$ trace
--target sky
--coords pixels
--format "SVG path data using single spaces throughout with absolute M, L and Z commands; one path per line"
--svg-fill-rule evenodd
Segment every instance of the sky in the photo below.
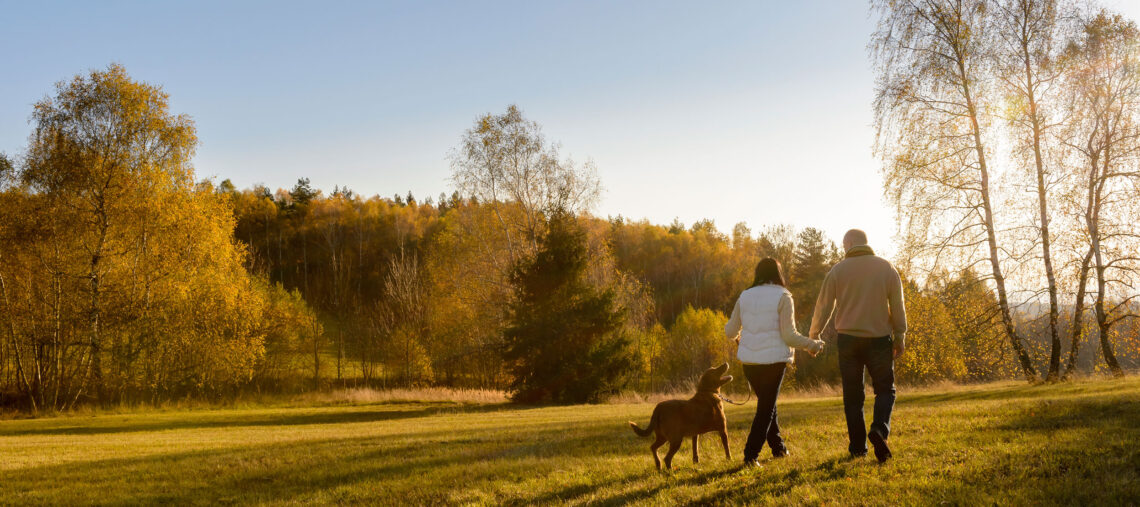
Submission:
M 326 192 L 338 184 L 365 195 L 415 194 L 419 198 L 451 192 L 449 155 L 480 114 L 501 112 L 514 103 L 575 161 L 593 160 L 606 192 L 594 213 L 666 224 L 711 219 L 725 232 L 744 221 L 755 231 L 776 223 L 819 228 L 838 243 L 846 228 L 864 228 L 881 251 L 894 251 L 895 215 L 883 196 L 879 163 L 873 152 L 872 106 L 874 78 L 865 47 L 875 24 L 864 1 L 837 0 L 706 2 L 653 1 L 257 2 L 0 1 L 0 57 L 6 71 L 0 81 L 0 151 L 18 155 L 26 145 L 32 104 L 53 92 L 54 83 L 117 61 L 136 79 L 162 86 L 170 95 L 171 110 L 194 118 L 200 142 L 194 165 L 198 176 L 232 180 L 238 186 L 290 187 L 302 176 Z M 1136 19 L 1140 14 L 1140 1 L 1104 1 Z

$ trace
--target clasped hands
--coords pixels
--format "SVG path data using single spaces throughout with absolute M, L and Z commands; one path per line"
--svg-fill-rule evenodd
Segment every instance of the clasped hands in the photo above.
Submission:
M 820 354 L 820 352 L 823 352 L 823 342 L 820 338 L 819 334 L 811 336 L 812 340 L 812 345 L 807 347 L 807 353 L 812 354 L 813 358 Z
M 825 343 L 823 340 L 818 339 L 818 337 L 813 338 L 813 343 L 807 350 L 812 357 L 816 357 L 823 350 Z

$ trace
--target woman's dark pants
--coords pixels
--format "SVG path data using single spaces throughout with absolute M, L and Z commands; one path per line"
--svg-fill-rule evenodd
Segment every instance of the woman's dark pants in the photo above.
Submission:
M 867 453 L 867 432 L 865 424 L 863 409 L 865 397 L 864 386 L 864 367 L 870 375 L 875 398 L 871 430 L 878 432 L 885 440 L 890 434 L 890 419 L 895 397 L 893 362 L 893 346 L 891 337 L 868 338 L 839 334 L 838 339 L 838 359 L 842 382 L 844 407 L 849 437 L 849 452 L 858 455 Z
M 787 364 L 782 362 L 771 364 L 743 364 L 744 373 L 757 398 L 757 409 L 743 453 L 745 461 L 755 460 L 766 440 L 774 455 L 782 455 L 786 452 L 786 448 L 781 437 L 777 417 L 776 403 Z

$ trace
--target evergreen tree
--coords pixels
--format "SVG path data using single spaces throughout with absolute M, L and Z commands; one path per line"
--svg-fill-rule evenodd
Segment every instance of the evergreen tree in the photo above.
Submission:
M 822 283 L 832 264 L 834 245 L 825 239 L 822 231 L 810 227 L 805 229 L 799 234 L 790 271 L 789 289 L 793 292 L 795 303 L 795 319 L 800 329 L 807 329 L 814 309 L 814 303 Z
M 809 227 L 805 229 L 798 235 L 795 249 L 792 255 L 792 265 L 790 270 L 788 284 L 794 300 L 794 316 L 798 330 L 806 333 L 810 327 L 816 300 L 824 280 L 832 265 L 839 260 L 839 254 L 833 242 L 827 240 L 821 230 Z M 799 361 L 796 366 L 795 377 L 796 381 L 809 384 L 824 381 L 838 381 L 838 372 L 833 366 L 835 361 L 829 357 L 836 353 L 837 347 L 832 343 L 825 350 L 824 354 L 811 361 Z
M 589 261 L 586 234 L 573 217 L 559 212 L 550 219 L 535 256 L 518 264 L 511 277 L 516 297 L 510 308 L 510 323 L 505 333 L 507 345 L 504 357 L 508 362 L 513 378 L 509 388 L 515 401 L 530 403 L 549 401 L 564 403 L 595 402 L 622 386 L 633 366 L 633 359 L 629 354 L 628 338 L 621 333 L 626 312 L 616 305 L 613 291 L 592 286 L 585 277 Z
M 311 186 L 309 178 L 300 178 L 290 192 L 290 195 L 295 206 L 305 206 L 317 195 L 317 191 Z

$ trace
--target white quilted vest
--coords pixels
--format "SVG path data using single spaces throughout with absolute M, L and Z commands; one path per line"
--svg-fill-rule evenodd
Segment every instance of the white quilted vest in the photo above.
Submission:
M 738 359 L 744 363 L 757 364 L 770 364 L 782 362 L 792 362 L 794 358 L 794 350 L 785 343 L 781 337 L 778 314 L 778 305 L 782 296 L 788 292 L 784 287 L 771 284 L 766 284 L 747 289 L 739 297 L 740 314 L 742 325 L 737 355 Z

